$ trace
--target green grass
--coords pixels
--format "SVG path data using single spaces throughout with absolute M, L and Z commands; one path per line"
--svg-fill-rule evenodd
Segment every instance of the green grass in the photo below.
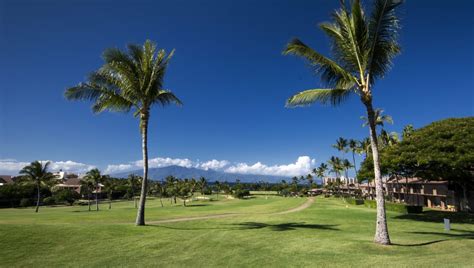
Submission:
M 270 213 L 291 209 L 305 202 L 303 198 L 260 197 L 247 200 L 194 201 L 190 207 L 172 206 L 165 200 L 166 207 L 162 208 L 158 199 L 147 201 L 147 221 L 173 218 L 230 213 L 244 213 L 227 218 L 168 223 L 138 227 L 133 226 L 136 211 L 132 202 L 116 202 L 110 211 L 105 203 L 99 212 L 88 212 L 86 207 L 65 207 L 41 208 L 40 213 L 35 214 L 32 209 L 0 209 L 0 267 L 25 266 L 57 267 L 72 266 L 144 266 L 177 267 L 192 266 L 201 267 L 232 266 L 249 267 L 328 266 L 381 266 L 468 267 L 473 265 L 474 229 L 472 218 L 458 216 L 452 225 L 453 230 L 449 233 L 443 232 L 443 225 L 435 214 L 413 216 L 389 212 L 389 227 L 393 246 L 379 246 L 372 243 L 375 221 L 375 209 L 349 205 L 338 199 L 318 198 L 314 204 L 305 210 L 288 214 L 274 215 Z

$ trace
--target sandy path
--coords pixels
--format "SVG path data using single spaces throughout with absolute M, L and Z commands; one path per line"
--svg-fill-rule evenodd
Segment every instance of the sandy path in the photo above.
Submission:
M 190 217 L 186 217 L 170 219 L 167 219 L 155 221 L 148 221 L 147 224 L 157 224 L 164 223 L 181 222 L 185 221 L 202 220 L 210 219 L 223 218 L 242 215 L 252 215 L 248 213 L 226 213 L 224 214 L 219 214 L 209 215 Z M 314 202 L 314 198 L 310 197 L 306 202 L 299 206 L 295 208 L 288 210 L 280 212 L 272 213 L 267 214 L 269 215 L 279 215 L 297 212 L 303 210 L 307 208 Z

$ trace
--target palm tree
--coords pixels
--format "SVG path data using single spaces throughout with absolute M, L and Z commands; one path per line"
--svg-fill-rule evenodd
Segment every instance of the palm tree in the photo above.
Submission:
M 95 189 L 95 195 L 96 207 L 96 211 L 100 211 L 99 210 L 98 193 L 103 177 L 100 172 L 97 168 L 94 168 L 87 172 L 85 177 L 84 178 L 89 181 L 91 182 Z
M 207 181 L 205 177 L 200 177 L 199 182 L 199 184 L 201 195 L 204 195 L 205 190 L 207 186 Z
M 287 100 L 287 106 L 291 107 L 311 104 L 315 102 L 336 105 L 340 104 L 351 95 L 357 95 L 366 108 L 373 156 L 377 201 L 377 215 L 374 242 L 382 244 L 390 244 L 385 211 L 385 206 L 379 160 L 379 153 L 377 145 L 376 118 L 373 106 L 373 87 L 377 79 L 383 78 L 390 68 L 394 57 L 400 53 L 400 47 L 397 41 L 398 37 L 399 23 L 396 12 L 397 7 L 401 4 L 402 0 L 375 0 L 371 14 L 367 17 L 359 0 L 354 0 L 350 10 L 346 7 L 345 2 L 341 0 L 341 8 L 333 13 L 334 22 L 320 24 L 320 28 L 330 37 L 334 59 L 329 58 L 317 52 L 298 39 L 291 41 L 284 50 L 284 54 L 293 54 L 307 59 L 314 68 L 315 72 L 320 75 L 321 80 L 327 88 L 306 90 L 296 94 Z
M 216 200 L 218 200 L 219 193 L 221 189 L 221 183 L 219 181 L 215 181 L 214 186 L 215 186 L 216 196 Z M 239 182 L 237 179 L 237 184 L 238 186 Z
M 384 124 L 387 123 L 393 124 L 393 120 L 391 116 L 389 115 L 383 115 L 381 114 L 385 111 L 379 108 L 376 108 L 374 111 L 375 125 L 378 126 L 384 127 Z M 362 116 L 360 117 L 364 122 L 362 126 L 365 127 L 369 125 L 369 124 L 368 120 L 366 116 Z
M 41 185 L 47 184 L 51 182 L 51 180 L 56 177 L 50 172 L 48 170 L 50 163 L 49 161 L 43 164 L 39 161 L 35 161 L 30 163 L 30 165 L 24 167 L 19 173 L 23 175 L 27 179 L 32 181 L 36 185 L 37 191 L 37 199 L 35 212 L 37 213 L 39 211 L 40 197 L 41 199 L 40 189 Z
M 394 132 L 391 132 L 389 133 L 383 129 L 382 129 L 380 134 L 378 138 L 379 142 L 379 147 L 382 148 L 389 146 L 392 146 L 398 143 L 399 141 L 398 133 Z
M 336 144 L 332 145 L 332 146 L 340 152 L 345 153 L 347 152 L 348 141 L 345 139 L 341 137 L 339 137 L 337 141 L 336 139 Z
M 321 163 L 319 167 L 314 169 L 313 168 L 313 173 L 319 178 L 323 179 L 325 175 L 326 170 L 327 172 L 328 167 L 325 163 Z
M 307 182 L 308 181 L 309 187 L 310 189 L 308 190 L 311 190 L 313 186 L 313 176 L 310 174 L 309 173 L 306 177 Z
M 174 51 L 168 54 L 163 49 L 159 50 L 152 41 L 148 40 L 141 46 L 133 44 L 128 46 L 128 53 L 115 48 L 106 50 L 103 55 L 105 63 L 101 68 L 90 75 L 88 81 L 66 90 L 65 95 L 68 100 L 88 100 L 94 102 L 92 109 L 96 114 L 106 110 L 124 112 L 134 109 L 134 115 L 140 119 L 139 127 L 142 138 L 143 170 L 144 174 L 142 182 L 139 207 L 136 220 L 136 226 L 145 225 L 145 206 L 148 176 L 148 123 L 152 106 L 157 104 L 164 106 L 173 103 L 181 105 L 181 101 L 170 91 L 163 89 L 163 82 L 166 69 Z
M 348 170 L 353 167 L 353 166 L 348 159 L 344 159 L 343 161 L 342 159 L 341 166 L 344 170 L 346 179 L 346 186 L 349 192 L 349 181 Z
M 92 190 L 94 187 L 93 182 L 89 180 L 85 179 L 82 179 L 80 182 L 81 186 L 80 191 L 83 196 L 86 195 L 87 195 L 88 203 L 88 211 L 91 211 L 91 196 Z
M 135 196 L 135 191 L 139 186 L 140 182 L 142 179 L 141 177 L 134 174 L 130 174 L 127 179 L 127 183 L 130 188 L 131 194 L 134 201 L 134 205 L 136 209 L 137 207 L 137 200 Z
M 328 164 L 329 164 L 331 168 L 331 172 L 333 172 L 338 180 L 340 177 L 340 173 L 343 169 L 342 167 L 342 163 L 341 159 L 335 156 L 333 156 L 328 160 Z
M 109 209 L 113 208 L 112 207 L 112 202 L 113 192 L 115 191 L 116 187 L 117 186 L 115 181 L 109 176 L 108 175 L 104 175 L 102 178 L 104 185 L 104 189 L 107 194 L 109 201 Z
M 348 143 L 348 147 L 352 154 L 353 166 L 356 175 L 358 171 L 357 170 L 355 159 L 355 153 L 359 152 L 359 142 L 357 140 L 351 139 L 350 139 Z

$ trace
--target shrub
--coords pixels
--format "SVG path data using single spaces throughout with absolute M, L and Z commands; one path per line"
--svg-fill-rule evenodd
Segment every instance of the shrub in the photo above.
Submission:
M 53 197 L 47 197 L 43 199 L 43 204 L 47 205 L 51 205 L 55 204 L 55 201 Z
M 31 205 L 31 202 L 29 198 L 22 198 L 20 201 L 19 206 L 22 207 L 26 207 Z
M 244 198 L 245 196 L 249 196 L 250 194 L 249 190 L 242 189 L 238 189 L 233 192 L 233 196 L 236 198 Z
M 376 208 L 376 201 L 374 200 L 364 200 L 364 205 L 369 208 Z
M 55 192 L 54 191 L 53 197 L 56 203 L 65 203 L 71 205 L 75 202 L 74 201 L 79 199 L 80 197 L 80 195 L 76 192 L 70 189 L 61 189 Z
M 407 212 L 410 213 L 415 213 L 413 214 L 422 213 L 423 211 L 423 207 L 421 206 L 408 206 L 407 204 L 406 208 L 407 206 Z
M 360 199 L 350 198 L 346 198 L 345 201 L 350 204 L 355 205 L 362 205 L 364 204 L 364 200 Z
M 421 206 L 412 206 L 404 204 L 399 203 L 385 202 L 385 206 L 387 211 L 392 211 L 402 213 L 422 213 L 423 211 L 423 207 Z M 374 200 L 364 200 L 364 205 L 369 208 L 376 208 L 376 201 Z

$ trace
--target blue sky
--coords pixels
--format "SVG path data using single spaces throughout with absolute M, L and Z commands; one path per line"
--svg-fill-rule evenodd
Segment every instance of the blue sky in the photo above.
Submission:
M 269 173 L 300 171 L 340 153 L 330 147 L 339 136 L 360 139 L 367 135 L 368 130 L 361 127 L 364 108 L 355 96 L 342 106 L 335 108 L 315 105 L 309 108 L 285 109 L 285 99 L 299 90 L 318 87 L 319 81 L 300 58 L 280 55 L 284 46 L 293 37 L 298 37 L 321 52 L 328 53 L 328 39 L 314 26 L 327 20 L 340 1 L 280 1 L 58 1 L 0 1 L 0 160 L 0 173 L 9 173 L 23 163 L 38 159 L 56 161 L 56 168 L 85 169 L 93 165 L 105 170 L 109 165 L 135 165 L 141 156 L 138 122 L 131 114 L 104 113 L 97 115 L 92 114 L 89 103 L 67 102 L 63 96 L 64 89 L 83 81 L 86 74 L 102 65 L 101 54 L 108 47 L 124 48 L 129 43 L 142 43 L 147 39 L 154 40 L 162 49 L 177 49 L 165 79 L 165 87 L 172 90 L 184 101 L 184 106 L 153 109 L 150 128 L 150 157 L 155 159 L 157 165 L 183 163 L 203 167 L 210 159 L 246 171 Z M 374 106 L 382 108 L 394 118 L 395 124 L 386 128 L 390 131 L 400 131 L 406 123 L 419 127 L 442 118 L 472 116 L 474 112 L 473 70 L 474 20 L 472 14 L 474 1 L 458 1 L 449 4 L 444 1 L 406 1 L 401 10 L 403 27 L 400 40 L 404 52 L 395 61 L 395 66 L 385 79 L 376 84 Z

